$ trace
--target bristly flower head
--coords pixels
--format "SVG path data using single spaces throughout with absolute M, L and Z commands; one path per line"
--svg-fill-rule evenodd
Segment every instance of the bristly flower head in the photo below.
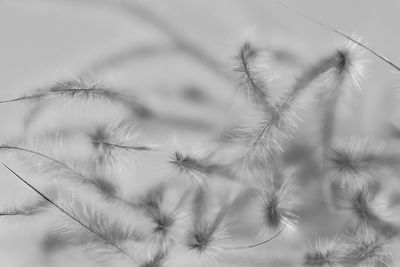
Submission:
M 359 229 L 377 233 L 388 238 L 391 238 L 399 233 L 399 229 L 391 219 L 393 219 L 390 212 L 387 208 L 387 204 L 377 195 L 370 191 L 365 190 L 356 192 L 351 198 L 349 202 L 342 205 L 341 209 L 342 208 L 351 212 L 352 217 L 355 221 L 355 225 L 356 229 Z
M 214 260 L 218 258 L 220 250 L 221 250 L 220 246 L 221 241 L 227 239 L 227 234 L 225 230 L 225 226 L 223 220 L 224 215 L 224 211 L 221 209 L 212 219 L 199 221 L 194 225 L 194 229 L 190 231 L 186 243 L 187 249 L 194 251 L 200 255 L 206 255 L 209 259 Z
M 147 194 L 141 204 L 146 214 L 151 220 L 154 225 L 152 229 L 152 233 L 154 236 L 154 243 L 158 250 L 166 251 L 170 247 L 182 241 L 184 235 L 183 231 L 185 220 L 185 216 L 183 210 L 183 206 L 188 195 L 187 192 L 180 194 L 175 191 L 169 190 L 166 184 L 161 184 Z
M 364 50 L 358 45 L 353 42 L 347 41 L 343 48 L 337 50 L 338 63 L 334 71 L 335 76 L 340 79 L 345 87 L 354 87 L 360 91 L 362 87 L 362 81 L 365 75 L 365 67 Z M 354 39 L 361 42 L 361 37 L 355 35 Z
M 259 163 L 262 160 L 267 161 L 269 157 L 274 157 L 282 151 L 286 141 L 289 140 L 297 128 L 302 115 L 300 111 L 311 107 L 313 102 L 318 96 L 319 91 L 315 90 L 315 82 L 320 81 L 324 78 L 333 78 L 333 89 L 337 89 L 342 83 L 337 81 L 345 78 L 344 74 L 348 71 L 349 65 L 348 59 L 345 53 L 334 54 L 319 61 L 315 64 L 305 70 L 286 93 L 273 105 L 274 107 L 270 113 L 265 113 L 250 127 L 245 127 L 241 138 L 247 143 L 247 147 L 239 163 L 250 165 L 255 157 Z M 339 74 L 342 78 L 337 79 Z
M 169 156 L 168 164 L 168 168 L 172 168 L 172 173 L 170 173 L 171 177 L 182 177 L 184 181 L 188 180 L 196 185 L 200 185 L 204 183 L 204 178 L 212 172 L 214 165 L 210 163 L 210 158 L 213 154 L 204 150 L 204 146 L 198 143 L 194 147 L 188 148 L 183 147 L 177 140 L 174 140 L 173 149 Z
M 229 237 L 226 230 L 226 218 L 225 218 L 228 208 L 226 204 L 216 209 L 210 209 L 209 204 L 210 199 L 207 197 L 208 193 L 201 187 L 199 187 L 193 200 L 192 215 L 192 225 L 187 234 L 185 246 L 188 250 L 196 253 L 199 257 L 203 258 L 204 255 L 207 260 L 210 260 L 216 262 L 222 249 L 221 243 Z
M 341 260 L 343 251 L 343 247 L 339 243 L 336 237 L 331 240 L 326 240 L 318 239 L 312 249 L 312 251 L 308 252 L 305 256 L 303 266 L 308 267 L 330 267 L 341 266 Z
M 341 189 L 352 191 L 362 190 L 375 181 L 374 173 L 372 168 L 375 166 L 376 156 L 375 152 L 368 150 L 368 142 L 359 140 L 353 139 L 346 144 L 338 146 L 332 150 L 328 158 L 329 167 L 328 178 L 332 180 L 332 182 L 337 182 Z
M 239 75 L 238 79 L 239 85 L 245 92 L 250 102 L 255 104 L 259 106 L 264 110 L 268 110 L 271 106 L 270 100 L 268 98 L 268 89 L 267 83 L 268 79 L 272 79 L 274 76 L 267 72 L 265 66 L 261 66 L 256 65 L 255 61 L 259 53 L 260 52 L 249 43 L 245 42 L 242 46 L 239 53 L 237 57 L 237 67 L 234 69 Z M 261 67 L 263 67 L 264 70 L 261 70 Z
M 93 145 L 97 150 L 98 154 L 98 160 L 100 164 L 107 164 L 113 166 L 122 160 L 135 159 L 134 155 L 142 151 L 148 151 L 154 149 L 150 146 L 138 145 L 137 140 L 140 132 L 135 125 L 128 121 L 121 121 L 119 122 L 111 123 L 106 126 L 99 127 L 92 133 L 89 136 Z
M 201 182 L 201 177 L 208 172 L 206 167 L 201 161 L 201 159 L 194 157 L 196 156 L 184 155 L 179 151 L 175 151 L 170 157 L 169 163 L 174 167 L 178 174 L 186 175 L 196 179 L 194 180 Z
M 266 181 L 261 181 L 259 186 L 256 189 L 257 194 L 261 207 L 261 214 L 265 225 L 273 230 L 277 230 L 287 226 L 290 227 L 294 226 L 298 217 L 295 212 L 296 204 L 296 200 L 294 192 L 294 180 L 287 173 L 283 178 L 275 174 L 270 174 L 270 179 Z
M 353 234 L 346 235 L 344 249 L 344 254 L 342 257 L 342 265 L 348 267 L 352 267 L 365 266 L 369 267 L 376 266 L 377 263 L 381 263 L 385 266 L 390 266 L 385 262 L 389 259 L 388 246 L 388 242 L 384 240 L 378 236 L 369 234 L 364 231 L 360 231 Z
M 164 266 L 166 259 L 168 255 L 168 251 L 162 250 L 158 250 L 154 253 L 151 253 L 149 259 L 139 266 L 142 267 L 160 267 Z

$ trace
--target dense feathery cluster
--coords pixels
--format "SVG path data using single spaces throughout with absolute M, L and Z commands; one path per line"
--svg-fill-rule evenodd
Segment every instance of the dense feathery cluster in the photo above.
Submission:
M 99 266 L 141 266 L 146 267 L 195 266 L 302 266 L 317 267 L 352 266 L 388 266 L 395 261 L 391 255 L 391 247 L 395 245 L 400 234 L 400 224 L 394 211 L 400 205 L 397 173 L 400 155 L 394 146 L 383 140 L 368 140 L 355 137 L 347 138 L 337 135 L 337 105 L 351 90 L 360 91 L 365 73 L 364 50 L 371 51 L 360 39 L 337 32 L 349 41 L 344 46 L 308 65 L 297 66 L 297 77 L 288 88 L 280 88 L 278 96 L 272 97 L 273 81 L 279 77 L 265 70 L 280 62 L 258 63 L 265 50 L 245 41 L 234 58 L 235 66 L 226 78 L 237 82 L 235 95 L 226 106 L 225 114 L 240 108 L 241 114 L 225 121 L 202 133 L 201 149 L 193 149 L 193 123 L 181 118 L 169 118 L 132 94 L 124 93 L 116 87 L 111 87 L 81 79 L 64 81 L 25 96 L 0 102 L 31 102 L 34 112 L 27 113 L 26 124 L 33 124 L 49 103 L 57 101 L 57 108 L 74 108 L 96 102 L 104 106 L 118 106 L 126 112 L 116 119 L 85 127 L 66 123 L 66 127 L 55 132 L 37 133 L 27 128 L 24 137 L 3 143 L 0 148 L 8 157 L 4 165 L 14 177 L 34 193 L 27 201 L 1 205 L 0 218 L 9 218 L 3 223 L 20 218 L 47 218 L 49 227 L 42 243 L 42 250 L 51 256 L 58 248 L 76 253 Z M 169 138 L 163 123 L 173 127 L 178 123 L 184 130 L 180 131 L 182 142 L 190 145 L 179 147 L 164 141 Z M 318 124 L 305 141 L 298 136 L 299 125 L 310 117 L 310 113 L 317 117 Z M 195 57 L 203 56 L 187 43 L 182 42 L 183 50 Z M 276 256 L 265 257 L 265 246 L 269 246 Z M 231 256 L 249 260 L 229 263 Z M 202 62 L 210 67 L 215 65 L 203 57 Z M 329 217 L 331 221 L 321 223 L 321 217 Z M 291 258 L 280 265 L 283 257 Z M 299 145 L 299 139 L 308 150 Z M 288 50 L 286 58 L 292 58 Z

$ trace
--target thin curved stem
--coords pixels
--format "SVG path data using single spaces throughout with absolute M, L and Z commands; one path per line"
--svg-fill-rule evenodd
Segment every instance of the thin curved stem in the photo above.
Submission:
M 40 98 L 45 96 L 47 94 L 43 93 L 38 93 L 40 94 L 35 94 L 27 96 L 23 96 L 16 98 L 5 100 L 0 101 L 0 104 L 4 103 L 8 103 L 22 101 L 32 99 Z
M 274 1 L 277 3 L 288 10 L 321 26 L 331 31 L 332 31 L 346 39 L 354 43 L 363 48 L 381 60 L 388 64 L 392 67 L 398 71 L 400 71 L 400 66 L 399 66 L 375 50 L 348 35 L 337 29 L 327 24 L 323 23 L 323 22 L 304 13 L 280 1 Z
M 107 243 L 115 248 L 120 252 L 125 255 L 132 261 L 136 264 L 136 260 L 127 252 L 116 244 L 105 237 L 101 234 L 95 231 L 85 224 L 69 213 L 64 209 L 44 194 L 37 189 L 18 174 L 6 165 L 7 164 L 2 163 L 4 167 L 5 167 L 16 177 L 22 182 L 39 195 L 55 207 L 60 211 L 76 222 L 84 228 L 89 231 L 95 235 L 99 237 Z
M 62 162 L 46 155 L 42 153 L 28 149 L 15 146 L 2 145 L 0 146 L 0 150 L 2 149 L 17 150 L 34 154 L 38 156 L 42 157 L 55 163 L 71 171 L 75 172 L 74 170 L 69 167 L 69 166 Z
M 270 242 L 276 238 L 281 234 L 284 229 L 283 226 L 277 233 L 270 238 L 266 240 L 253 244 L 240 246 L 228 247 L 223 247 L 223 249 L 232 250 L 237 250 L 248 249 L 252 248 L 257 247 Z

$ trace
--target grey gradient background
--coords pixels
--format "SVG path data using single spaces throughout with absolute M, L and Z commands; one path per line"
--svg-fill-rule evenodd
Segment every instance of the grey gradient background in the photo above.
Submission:
M 171 42 L 167 36 L 141 19 L 133 18 L 121 10 L 94 1 L 28 0 L 2 0 L 0 4 L 0 99 L 8 99 L 20 96 L 57 80 L 75 76 L 102 58 L 129 47 L 148 45 L 167 45 Z M 167 1 L 141 1 L 178 31 L 204 49 L 221 63 L 221 69 L 229 70 L 232 57 L 243 40 L 249 38 L 266 45 L 293 48 L 303 57 L 311 61 L 332 50 L 341 39 L 337 35 L 294 14 L 271 1 L 261 0 L 248 1 L 242 0 L 210 0 L 204 1 L 171 0 Z M 400 65 L 400 40 L 399 35 L 400 15 L 400 0 L 287 0 L 286 3 L 347 33 L 358 33 L 372 47 Z M 124 80 L 124 84 L 131 86 L 136 92 L 146 94 L 154 88 L 166 87 L 172 89 L 194 81 L 214 92 L 225 94 L 231 90 L 231 86 L 197 62 L 181 55 L 171 55 L 163 57 L 131 62 L 105 74 L 108 80 Z M 400 84 L 400 74 L 393 72 L 390 67 L 366 53 L 368 61 L 368 70 L 358 108 L 363 115 L 353 126 L 355 131 L 379 134 L 381 127 L 389 120 L 395 123 L 400 120 L 396 114 L 396 89 Z M 0 265 L 5 267 L 28 266 L 22 255 L 13 248 L 18 247 L 27 255 L 35 251 L 24 238 L 29 230 L 17 225 L 4 225 L 0 224 Z M 21 134 L 21 122 L 27 109 L 21 104 L 0 104 L 0 132 L 2 140 Z M 21 188 L 4 168 L 0 167 L 0 201 L 8 201 L 20 193 Z M 104 77 L 100 74 L 92 74 L 95 79 Z M 29 266 L 41 266 L 31 262 Z

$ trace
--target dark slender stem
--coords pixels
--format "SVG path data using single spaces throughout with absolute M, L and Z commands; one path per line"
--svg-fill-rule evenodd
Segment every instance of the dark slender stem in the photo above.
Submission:
M 31 99 L 40 98 L 46 95 L 45 93 L 40 93 L 31 95 L 28 96 L 24 96 L 12 99 L 11 99 L 0 101 L 0 104 L 5 103 L 15 102 L 20 101 L 27 100 Z
M 281 228 L 277 233 L 270 238 L 268 239 L 254 244 L 241 246 L 231 247 L 223 247 L 224 249 L 231 250 L 236 250 L 247 249 L 257 247 L 259 246 L 270 242 L 276 238 L 281 234 L 284 229 L 285 228 Z
M 42 193 L 32 185 L 14 171 L 2 162 L 3 166 L 4 166 L 22 182 L 47 201 L 55 207 L 60 211 L 76 222 L 89 231 L 103 240 L 108 244 L 114 247 L 119 251 L 125 255 L 131 260 L 136 264 L 136 260 L 128 253 L 116 244 L 112 242 L 105 237 L 101 234 L 93 230 L 88 226 L 70 214 L 64 209 L 57 204 L 44 194 Z
M 5 216 L 22 216 L 26 214 L 15 213 L 17 212 L 9 213 L 1 212 L 0 215 L 0 217 Z
M 94 140 L 93 141 L 94 143 L 99 144 L 103 144 L 107 146 L 109 146 L 121 148 L 131 150 L 149 151 L 154 150 L 153 148 L 146 146 L 128 146 L 116 144 L 102 141 Z
M 381 60 L 385 62 L 398 71 L 400 71 L 400 67 L 384 56 L 373 49 L 364 44 L 339 30 L 312 17 L 280 1 L 276 1 L 278 4 L 291 11 L 325 28 L 330 30 L 363 48 Z
M 76 172 L 73 170 L 68 166 L 64 163 L 60 161 L 50 157 L 42 153 L 28 149 L 15 146 L 1 145 L 0 148 L 0 150 L 3 149 L 17 150 L 26 152 L 31 153 L 44 158 L 53 162 L 71 171 L 72 171 Z

